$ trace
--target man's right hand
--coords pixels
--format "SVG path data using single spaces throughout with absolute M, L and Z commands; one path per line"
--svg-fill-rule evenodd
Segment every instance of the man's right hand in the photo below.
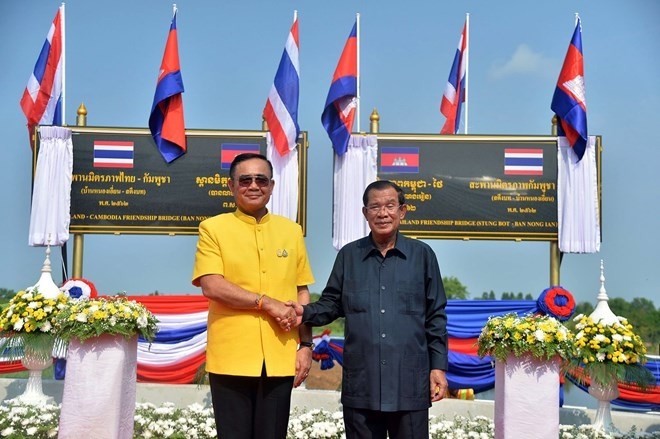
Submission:
M 297 326 L 295 323 L 297 318 L 295 309 L 280 301 L 264 295 L 262 309 L 272 317 L 273 317 L 283 330 L 288 331 L 293 327 Z
M 295 316 L 296 314 L 295 320 L 293 324 L 294 327 L 299 327 L 302 323 L 302 318 L 304 310 L 304 306 L 296 302 L 290 301 L 286 301 L 286 305 L 290 307 L 295 311 Z

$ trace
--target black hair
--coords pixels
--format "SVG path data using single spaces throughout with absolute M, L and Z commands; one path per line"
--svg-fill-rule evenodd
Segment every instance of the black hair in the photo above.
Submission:
M 391 181 L 387 180 L 378 180 L 369 184 L 365 190 L 363 196 L 363 204 L 365 208 L 369 200 L 369 192 L 373 190 L 384 190 L 389 188 L 393 188 L 397 192 L 399 205 L 405 204 L 405 198 L 403 189 L 395 183 Z
M 229 173 L 230 178 L 235 179 L 235 170 L 237 165 L 245 161 L 252 159 L 261 159 L 267 163 L 270 171 L 270 179 L 273 175 L 273 168 L 272 163 L 268 160 L 266 156 L 256 153 L 243 153 L 236 156 L 232 162 L 230 166 Z

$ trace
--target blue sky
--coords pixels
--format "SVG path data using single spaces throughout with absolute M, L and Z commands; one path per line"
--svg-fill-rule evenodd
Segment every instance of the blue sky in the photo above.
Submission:
M 294 10 L 299 10 L 301 82 L 299 123 L 309 134 L 309 207 L 307 245 L 317 283 L 310 288 L 320 293 L 335 257 L 331 235 L 332 150 L 320 119 L 330 80 L 357 11 L 361 14 L 361 128 L 368 129 L 370 112 L 375 108 L 380 112 L 382 133 L 438 133 L 445 119 L 437 111 L 466 14 L 470 12 L 469 130 L 470 134 L 550 134 L 551 97 L 574 27 L 574 13 L 579 12 L 582 20 L 589 133 L 603 136 L 603 241 L 600 254 L 563 256 L 561 283 L 580 301 L 594 301 L 599 289 L 599 259 L 605 259 L 606 288 L 610 297 L 647 297 L 660 306 L 658 266 L 660 200 L 656 175 L 660 154 L 655 135 L 660 113 L 660 5 L 656 0 L 620 1 L 487 2 L 389 1 L 244 1 L 178 0 L 178 27 L 186 126 L 192 129 L 260 129 L 262 110 L 281 55 Z M 99 2 L 72 0 L 66 2 L 66 123 L 74 125 L 76 108 L 83 102 L 87 108 L 89 126 L 146 127 L 172 11 L 172 3 L 158 0 Z M 0 163 L 0 194 L 2 205 L 0 287 L 18 290 L 37 282 L 45 250 L 27 246 L 30 205 L 31 154 L 27 144 L 25 120 L 18 103 L 59 3 L 41 0 L 7 0 L 1 16 L 0 59 L 4 60 L 0 94 L 0 116 L 4 130 L 4 158 Z M 86 235 L 83 273 L 104 295 L 126 290 L 130 294 L 199 292 L 190 282 L 196 237 Z M 444 276 L 457 276 L 474 298 L 489 290 L 539 294 L 549 283 L 549 243 L 431 240 Z M 60 265 L 59 251 L 53 251 L 53 266 Z

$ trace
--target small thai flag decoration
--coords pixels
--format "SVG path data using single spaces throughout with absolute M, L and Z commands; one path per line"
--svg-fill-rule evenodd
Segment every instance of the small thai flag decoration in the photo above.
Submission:
M 134 142 L 126 141 L 98 141 L 94 140 L 93 165 L 96 168 L 134 168 Z
M 504 175 L 543 175 L 543 149 L 520 149 L 506 148 L 504 151 Z

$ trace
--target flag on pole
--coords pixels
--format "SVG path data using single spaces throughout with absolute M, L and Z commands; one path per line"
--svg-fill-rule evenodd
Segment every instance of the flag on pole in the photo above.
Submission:
M 353 27 L 344 48 L 336 68 L 321 118 L 324 127 L 328 134 L 336 153 L 341 156 L 346 152 L 356 113 L 357 85 L 358 81 L 357 72 L 357 21 Z
M 167 163 L 170 163 L 185 153 L 187 148 L 186 143 L 182 94 L 184 90 L 179 60 L 176 20 L 176 9 L 175 9 L 158 78 L 154 99 L 149 120 L 149 128 L 156 144 L 161 154 Z
M 36 125 L 62 125 L 63 75 L 65 55 L 64 46 L 64 6 L 60 6 L 49 30 L 47 37 L 20 101 L 20 106 L 27 119 L 27 125 L 30 137 Z
M 581 23 L 579 17 L 558 79 L 551 106 L 558 119 L 558 135 L 567 137 L 570 145 L 580 161 L 584 155 L 588 138 L 587 127 L 587 115 L 584 73 L 584 64 L 582 48 Z
M 290 150 L 295 149 L 300 130 L 297 119 L 299 99 L 299 44 L 298 21 L 296 16 L 287 39 L 286 43 L 263 113 L 273 140 L 275 148 L 281 156 L 288 154 Z
M 445 122 L 441 130 L 441 134 L 456 134 L 459 128 L 462 102 L 465 102 L 466 86 L 466 73 L 468 53 L 467 38 L 467 22 L 466 20 L 458 45 L 440 106 L 440 111 L 446 118 Z

